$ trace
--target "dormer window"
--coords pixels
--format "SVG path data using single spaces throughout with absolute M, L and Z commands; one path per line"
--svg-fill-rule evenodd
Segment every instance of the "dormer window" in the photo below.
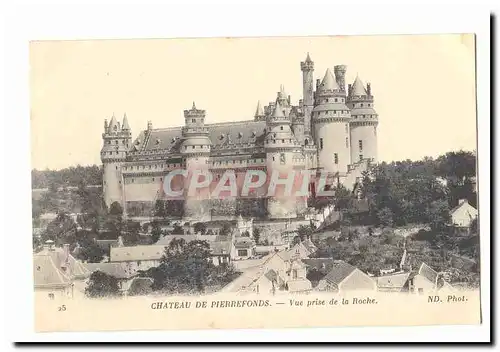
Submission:
M 240 131 L 238 134 L 238 138 L 240 139 L 244 136 L 243 135 Z
M 254 131 L 252 131 L 252 137 L 256 137 L 256 132 Z
M 135 144 L 138 145 L 142 142 L 138 139 Z
M 156 139 L 156 143 L 157 145 L 161 143 L 161 140 L 160 139 Z

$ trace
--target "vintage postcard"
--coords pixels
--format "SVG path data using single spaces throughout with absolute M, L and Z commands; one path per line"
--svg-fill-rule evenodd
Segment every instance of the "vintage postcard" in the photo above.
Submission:
M 32 155 L 33 289 L 35 293 L 35 328 L 36 332 L 368 326 L 396 326 L 481 323 L 480 286 L 480 235 L 478 223 L 477 138 L 475 79 L 475 38 L 473 34 L 417 35 L 114 40 L 40 41 L 30 42 L 30 66 Z

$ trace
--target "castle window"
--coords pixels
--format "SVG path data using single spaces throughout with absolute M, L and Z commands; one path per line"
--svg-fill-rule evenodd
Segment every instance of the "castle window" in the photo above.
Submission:
M 118 166 L 115 166 L 116 170 L 118 170 Z
M 153 183 L 155 180 L 155 178 L 152 178 Z
M 162 177 L 161 179 L 160 177 L 160 181 L 163 181 Z
M 111 140 L 110 142 L 108 139 L 107 144 L 111 144 Z
M 324 149 L 323 148 L 323 138 L 320 138 L 320 150 Z
M 361 153 L 359 156 L 359 160 L 362 161 L 363 160 L 363 156 Z
M 336 97 L 334 101 L 337 102 L 338 102 L 338 99 Z
M 334 153 L 334 164 L 338 164 L 338 153 Z
M 117 156 L 119 153 L 117 150 L 116 152 Z
M 348 133 L 348 124 L 345 124 L 345 132 Z
M 309 143 L 309 141 L 307 138 L 305 141 L 305 142 L 306 147 Z
M 348 147 L 348 138 L 347 136 L 345 140 L 346 143 L 346 147 Z
M 362 103 L 359 105 L 362 107 L 365 105 Z
M 286 140 L 282 139 L 282 143 L 285 143 L 285 141 Z
M 359 151 L 362 151 L 363 149 L 363 141 L 361 140 L 358 141 L 359 147 Z
M 280 129 L 283 130 L 283 126 L 280 126 Z
M 134 179 L 131 179 L 131 182 L 134 183 Z
M 117 141 L 116 139 L 115 144 L 117 144 L 118 146 L 119 142 L 118 139 Z
M 274 156 L 272 157 L 273 161 L 275 161 L 275 157 Z

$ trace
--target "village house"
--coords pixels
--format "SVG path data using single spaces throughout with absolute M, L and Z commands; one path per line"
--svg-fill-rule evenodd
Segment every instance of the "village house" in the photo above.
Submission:
M 478 215 L 478 210 L 471 205 L 469 203 L 467 199 L 461 199 L 456 207 L 452 208 L 450 212 L 451 220 L 452 224 L 456 227 L 463 228 L 470 228 L 471 225 L 474 219 L 477 219 Z
M 439 273 L 434 270 L 426 264 L 422 263 L 418 271 L 410 274 L 404 286 L 403 290 L 410 293 L 421 294 L 426 294 L 430 292 L 435 292 L 441 289 L 453 290 L 453 287 L 444 280 L 444 273 L 439 272 Z
M 303 263 L 309 268 L 309 272 L 308 277 L 313 284 L 313 289 L 317 291 L 337 292 L 356 291 L 354 290 L 367 291 L 374 291 L 377 289 L 376 282 L 369 276 L 355 267 L 341 260 L 335 260 L 328 258 L 315 258 L 313 259 L 302 259 Z
M 69 244 L 65 244 L 62 249 L 54 247 L 53 241 L 47 241 L 44 245 L 43 250 L 34 254 L 33 262 L 34 268 L 34 287 L 36 295 L 43 295 L 50 299 L 61 298 L 72 298 L 76 295 L 83 293 L 81 289 L 84 285 L 85 280 L 90 276 L 90 271 L 79 261 L 72 256 L 69 251 Z

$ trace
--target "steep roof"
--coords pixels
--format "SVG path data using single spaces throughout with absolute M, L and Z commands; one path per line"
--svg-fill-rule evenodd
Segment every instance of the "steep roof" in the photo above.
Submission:
M 130 127 L 128 121 L 127 116 L 128 115 L 124 114 L 122 126 L 122 130 L 130 130 Z
M 352 86 L 351 87 L 351 95 L 354 96 L 360 96 L 367 95 L 367 93 L 363 83 L 359 77 L 360 76 L 356 76 L 355 80 Z
M 376 278 L 378 288 L 403 288 L 403 287 L 406 283 L 411 273 L 407 272 L 405 273 L 401 273 L 389 275 L 382 276 Z
M 331 91 L 340 89 L 332 73 L 329 68 L 326 71 L 325 75 L 320 85 L 319 90 L 331 90 Z
M 114 277 L 118 279 L 125 279 L 129 278 L 136 273 L 126 270 L 121 263 L 116 263 L 108 262 L 106 263 L 87 263 L 86 266 L 89 271 L 93 272 L 100 271 Z
M 260 101 L 259 100 L 257 106 L 255 116 L 265 116 L 264 111 L 261 105 Z
M 138 245 L 140 246 L 120 247 L 112 247 L 110 253 L 110 261 L 113 262 L 136 261 L 151 260 L 160 260 L 164 253 L 165 245 Z
M 327 282 L 332 283 L 338 285 L 350 275 L 357 268 L 341 260 L 337 260 L 333 262 L 332 267 L 328 274 L 324 278 Z
M 37 287 L 66 287 L 71 285 L 71 279 L 60 270 L 54 262 L 51 256 L 47 254 L 35 254 L 33 260 L 34 286 Z
M 36 254 L 36 256 L 50 256 L 55 266 L 61 271 L 63 267 L 67 268 L 64 274 L 71 278 L 71 277 L 78 278 L 84 278 L 89 276 L 90 274 L 89 270 L 85 267 L 83 263 L 77 260 L 70 254 L 66 254 L 63 248 L 45 248 Z
M 257 121 L 251 120 L 249 121 L 228 122 L 212 124 L 204 124 L 209 130 L 209 137 L 213 147 L 221 146 L 227 144 L 236 146 L 240 144 L 258 145 L 260 140 L 259 137 L 265 133 L 266 121 Z M 181 127 L 171 127 L 173 128 L 155 129 L 150 132 L 150 137 L 147 138 L 148 131 L 141 131 L 132 146 L 131 151 L 139 151 L 144 149 L 144 151 L 161 150 L 168 150 L 172 153 L 179 153 L 182 139 Z M 147 145 L 144 147 L 145 140 L 147 140 Z
M 422 263 L 419 269 L 418 274 L 430 281 L 430 282 L 435 283 L 438 273 L 426 264 L 424 263 Z
M 231 245 L 232 247 L 231 241 L 216 241 L 210 243 L 210 247 L 212 250 L 212 254 L 215 255 L 229 255 L 231 251 Z
M 272 117 L 281 118 L 285 117 L 283 110 L 281 106 L 277 100 Z

